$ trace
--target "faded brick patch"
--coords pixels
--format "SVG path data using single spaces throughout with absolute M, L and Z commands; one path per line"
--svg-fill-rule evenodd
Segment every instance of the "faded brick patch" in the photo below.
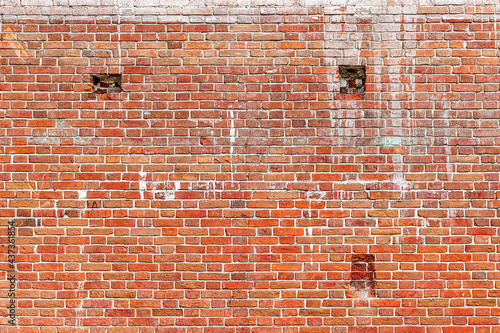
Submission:
M 358 290 L 369 289 L 373 288 L 375 273 L 374 266 L 375 256 L 372 254 L 351 254 L 350 257 L 351 266 L 350 281 L 350 287 Z

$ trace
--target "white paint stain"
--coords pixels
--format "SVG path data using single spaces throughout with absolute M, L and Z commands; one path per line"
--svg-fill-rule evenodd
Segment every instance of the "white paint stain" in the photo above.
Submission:
M 327 196 L 328 192 L 326 191 L 307 191 L 306 194 L 306 199 L 323 199 Z
M 78 190 L 79 199 L 86 199 L 87 197 L 87 191 L 85 190 Z
M 399 186 L 400 190 L 402 191 L 406 191 L 410 189 L 411 188 L 411 184 L 405 180 L 404 176 L 405 175 L 397 173 L 399 174 L 395 174 L 392 180 L 395 185 Z
M 87 293 L 87 297 L 83 298 L 80 299 L 80 303 L 77 312 L 78 322 L 78 326 L 80 327 L 84 327 L 83 319 L 87 318 L 86 317 L 86 311 L 83 307 L 84 300 L 89 298 L 88 297 L 88 291 Z M 84 282 L 78 282 L 78 285 L 77 292 L 81 293 L 85 292 L 84 289 Z M 81 254 L 83 254 L 83 246 L 81 246 Z
M 176 199 L 175 198 L 175 190 L 166 190 L 165 193 L 165 199 L 170 200 Z
M 141 192 L 141 199 L 144 199 L 144 191 L 148 190 L 147 189 L 147 185 L 146 176 L 147 174 L 144 172 L 140 172 L 139 175 L 140 176 L 139 181 L 139 189 Z
M 231 179 L 233 179 L 233 175 L 236 170 L 235 171 L 233 163 L 234 157 L 234 147 L 236 136 L 236 130 L 234 121 L 235 117 L 234 112 L 233 110 L 230 110 L 230 116 L 231 120 L 230 125 L 230 146 L 231 144 L 230 151 L 230 161 L 229 159 L 231 174 Z M 215 191 L 215 182 L 214 185 L 214 193 Z
M 388 147 L 401 146 L 402 144 L 402 138 L 400 137 L 385 137 L 384 140 L 384 146 Z
M 172 200 L 174 200 L 176 197 L 176 191 L 178 191 L 181 189 L 181 185 L 180 181 L 175 181 L 174 184 L 174 189 L 169 190 L 165 190 L 165 199 Z
M 211 188 L 213 194 L 213 198 L 216 199 L 218 198 L 216 194 L 217 190 L 217 187 L 215 179 L 214 181 L 209 182 L 209 188 Z M 231 169 L 232 171 L 232 168 Z
M 236 135 L 236 130 L 234 126 L 234 111 L 232 110 L 230 110 L 230 116 L 231 120 L 230 124 L 230 140 L 231 144 L 234 144 L 235 139 Z M 231 148 L 231 155 L 233 152 L 233 145 Z
M 358 295 L 358 299 L 363 300 L 368 300 L 369 298 L 369 294 L 370 290 L 369 288 L 365 288 L 365 289 L 358 290 L 357 295 Z
M 166 191 L 160 190 L 158 190 L 158 186 L 161 184 L 157 182 L 151 182 L 152 186 L 153 199 L 157 199 L 156 198 L 158 194 L 163 194 L 163 199 Z

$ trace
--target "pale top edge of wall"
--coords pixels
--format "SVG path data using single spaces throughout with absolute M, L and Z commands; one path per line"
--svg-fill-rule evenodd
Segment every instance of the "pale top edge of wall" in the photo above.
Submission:
M 36 8 L 51 8 L 56 11 L 74 10 L 79 8 L 83 9 L 88 7 L 99 8 L 105 8 L 128 9 L 134 11 L 175 8 L 186 9 L 239 8 L 260 8 L 264 7 L 275 8 L 292 8 L 297 7 L 301 8 L 338 6 L 357 7 L 379 7 L 402 6 L 408 7 L 429 6 L 500 6 L 500 0 L 0 0 L 0 9 L 15 7 L 21 10 L 25 9 L 27 14 L 31 14 L 31 11 L 36 11 Z
M 177 7 L 181 6 L 200 7 L 222 6 L 225 7 L 243 7 L 266 6 L 274 7 L 287 6 L 297 6 L 304 7 L 329 5 L 336 6 L 345 6 L 349 5 L 356 6 L 360 5 L 373 6 L 402 5 L 406 6 L 417 5 L 425 6 L 444 5 L 494 5 L 500 2 L 497 0 L 0 0 L 0 5 L 5 6 L 27 6 L 31 7 L 48 6 L 52 7 L 57 6 L 65 7 L 84 6 L 116 6 L 124 8 L 139 7 Z
M 500 15 L 500 0 L 0 0 L 0 21 L 23 18 L 40 19 L 51 17 L 93 20 L 119 18 L 143 21 L 168 21 L 191 22 L 195 21 L 206 22 L 219 22 L 221 16 L 227 15 L 226 22 L 231 22 L 231 16 L 281 15 L 347 15 L 351 14 L 370 15 L 463 15 L 467 9 L 468 14 L 483 15 Z M 236 24 L 238 19 L 233 16 L 233 20 Z

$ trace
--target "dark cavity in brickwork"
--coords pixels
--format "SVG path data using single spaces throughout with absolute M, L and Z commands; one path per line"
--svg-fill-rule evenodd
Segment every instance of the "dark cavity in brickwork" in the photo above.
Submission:
M 95 94 L 118 93 L 122 91 L 121 86 L 121 74 L 92 74 L 94 89 Z
M 366 75 L 364 66 L 339 66 L 340 84 L 340 94 L 363 94 L 365 91 L 365 79 Z
M 350 287 L 357 290 L 364 290 L 373 288 L 373 283 L 375 271 L 374 268 L 374 260 L 375 258 L 373 254 L 355 254 L 351 256 L 351 276 Z

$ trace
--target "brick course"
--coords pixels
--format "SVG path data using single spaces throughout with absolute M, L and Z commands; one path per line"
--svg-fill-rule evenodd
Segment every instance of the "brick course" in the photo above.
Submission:
M 6 245 L 9 220 L 17 225 L 17 325 L 8 325 L 7 246 L 3 247 L 0 332 L 173 333 L 187 332 L 258 333 L 424 333 L 451 332 L 500 333 L 500 283 L 499 152 L 499 30 L 500 8 L 495 1 L 442 0 L 398 1 L 302 0 L 262 1 L 120 1 L 4 0 L 1 7 L 0 74 L 0 233 Z M 339 66 L 366 66 L 364 94 L 341 93 Z M 96 90 L 94 76 L 121 74 L 121 92 Z

